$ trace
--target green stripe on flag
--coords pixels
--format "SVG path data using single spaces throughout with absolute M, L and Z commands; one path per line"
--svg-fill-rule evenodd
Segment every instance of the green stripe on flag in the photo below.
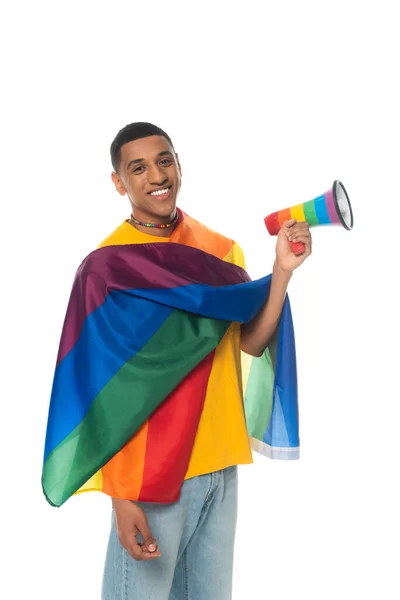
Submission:
M 44 494 L 51 505 L 60 506 L 120 450 L 162 402 L 177 386 L 219 343 L 228 329 L 230 322 L 201 317 L 181 311 L 175 310 L 139 352 L 128 361 L 123 366 L 106 385 L 93 401 L 89 410 L 82 422 L 58 445 L 48 457 L 44 465 L 42 482 Z
M 271 341 L 270 345 L 259 358 L 253 358 L 250 369 L 245 392 L 245 408 L 247 428 L 249 436 L 257 439 L 262 442 L 264 434 L 268 426 L 272 412 L 273 404 L 273 395 L 275 374 L 277 339 L 277 332 Z

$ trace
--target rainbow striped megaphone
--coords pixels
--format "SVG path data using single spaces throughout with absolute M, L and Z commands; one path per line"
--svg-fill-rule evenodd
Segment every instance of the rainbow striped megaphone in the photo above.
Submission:
M 270 235 L 277 235 L 283 224 L 287 220 L 295 218 L 297 221 L 308 222 L 310 226 L 325 225 L 342 225 L 345 229 L 350 230 L 353 228 L 353 214 L 349 198 L 343 185 L 339 180 L 335 180 L 331 188 L 324 194 L 304 203 L 272 213 L 265 218 L 264 221 Z M 296 243 L 290 242 L 293 252 L 297 255 L 304 253 L 304 244 L 300 242 Z

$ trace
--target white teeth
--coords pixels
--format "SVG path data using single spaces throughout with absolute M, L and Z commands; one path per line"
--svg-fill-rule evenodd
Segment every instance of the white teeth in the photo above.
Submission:
M 162 189 L 164 190 L 159 190 L 151 193 L 150 195 L 161 195 L 165 194 L 170 190 L 166 189 Z

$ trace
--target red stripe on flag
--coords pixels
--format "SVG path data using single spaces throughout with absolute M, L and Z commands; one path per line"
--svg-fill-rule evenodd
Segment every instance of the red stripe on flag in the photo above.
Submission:
M 151 502 L 156 498 L 158 502 L 173 502 L 179 499 L 181 487 L 186 474 L 194 443 L 204 403 L 207 387 L 215 352 L 213 351 L 198 365 L 164 401 L 149 419 L 143 479 L 139 500 Z M 158 476 L 161 469 L 163 473 L 163 477 Z

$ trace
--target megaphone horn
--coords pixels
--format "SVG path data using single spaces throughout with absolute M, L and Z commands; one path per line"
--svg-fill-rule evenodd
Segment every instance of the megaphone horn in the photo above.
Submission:
M 310 226 L 327 225 L 340 225 L 350 231 L 353 227 L 353 213 L 348 195 L 342 183 L 337 179 L 327 192 L 311 200 L 301 204 L 272 213 L 265 218 L 264 221 L 270 235 L 277 235 L 282 227 L 284 222 L 293 218 L 300 222 L 308 222 Z M 300 242 L 296 243 L 290 242 L 293 252 L 297 255 L 301 255 L 304 251 L 304 244 Z

